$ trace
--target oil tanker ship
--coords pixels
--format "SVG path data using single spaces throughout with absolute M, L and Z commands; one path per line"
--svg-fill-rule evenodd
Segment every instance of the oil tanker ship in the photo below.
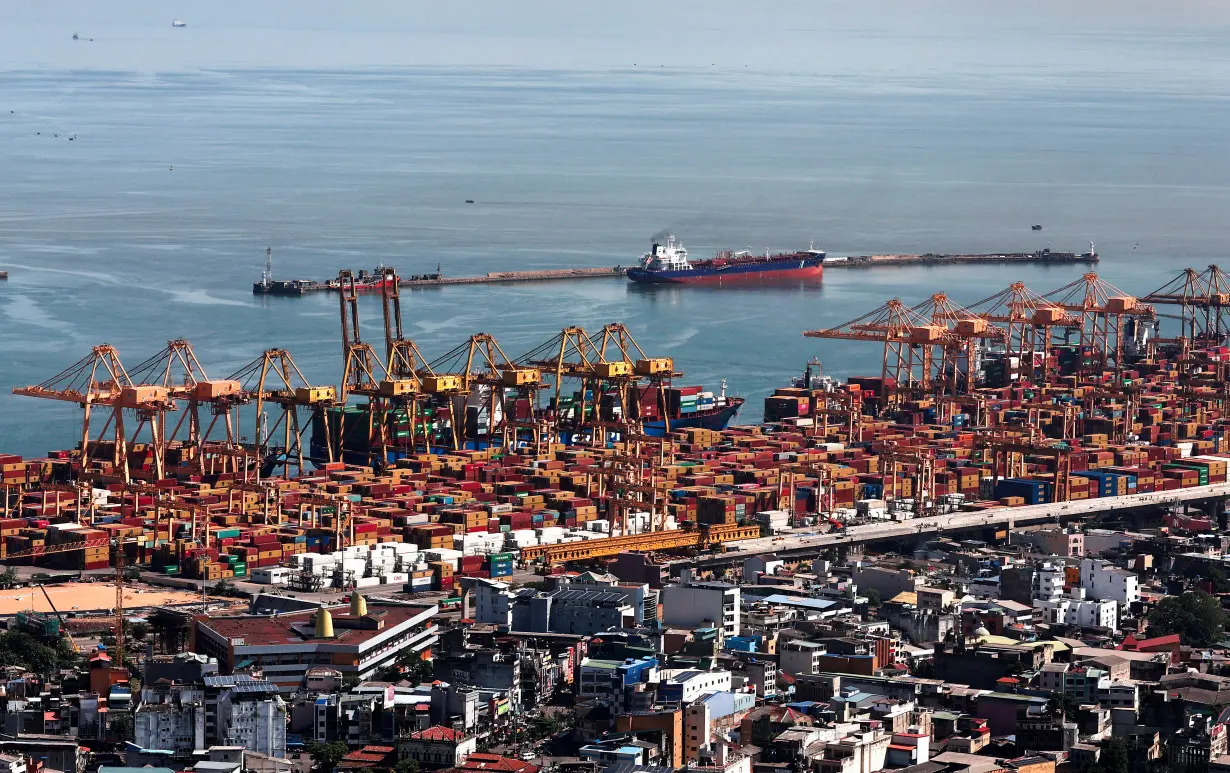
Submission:
M 822 274 L 826 252 L 812 249 L 794 253 L 754 256 L 746 252 L 723 251 L 711 259 L 690 261 L 685 248 L 668 233 L 665 244 L 654 241 L 650 252 L 643 256 L 639 267 L 629 269 L 627 275 L 630 281 L 646 284 L 703 283 L 731 283 L 785 279 L 818 279 Z

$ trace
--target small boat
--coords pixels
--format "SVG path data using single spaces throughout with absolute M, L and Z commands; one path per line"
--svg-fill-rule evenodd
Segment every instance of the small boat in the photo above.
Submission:
M 1042 225 L 1038 224 L 1035 224 L 1031 225 L 1031 230 L 1036 231 L 1040 231 L 1043 229 Z
M 185 22 L 176 18 L 172 23 L 173 28 L 183 28 L 187 26 Z

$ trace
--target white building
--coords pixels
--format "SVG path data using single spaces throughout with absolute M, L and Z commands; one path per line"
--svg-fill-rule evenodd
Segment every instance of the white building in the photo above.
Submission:
M 0 754 L 0 773 L 26 773 L 27 769 L 24 757 L 17 755 L 10 755 Z
M 826 644 L 797 639 L 779 644 L 778 648 L 779 662 L 781 671 L 795 677 L 801 674 L 814 674 L 819 673 L 823 670 L 819 664 L 820 659 L 828 653 Z
M 1065 586 L 1065 571 L 1063 566 L 1049 563 L 1045 563 L 1038 567 L 1035 573 L 1033 595 L 1036 600 L 1055 600 L 1063 595 Z
M 513 603 L 515 596 L 506 583 L 479 578 L 474 580 L 469 593 L 472 597 L 474 609 L 473 618 L 477 623 L 511 627 L 513 615 Z
M 206 698 L 206 738 L 211 745 L 241 746 L 248 750 L 285 759 L 288 711 L 285 701 L 279 696 L 277 686 L 266 680 L 243 675 L 205 676 Z
M 1053 599 L 1038 600 L 1035 605 L 1045 623 L 1073 625 L 1085 628 L 1107 628 L 1113 631 L 1117 630 L 1118 615 L 1116 602 L 1112 600 L 1096 600 L 1086 598 L 1084 588 L 1073 588 L 1068 595 Z
M 1136 574 L 1096 559 L 1084 559 L 1081 563 L 1081 585 L 1089 598 L 1101 600 L 1112 600 L 1118 603 L 1121 610 L 1126 611 L 1130 604 L 1141 601 L 1139 579 Z
M 729 692 L 732 684 L 732 673 L 724 670 L 709 671 L 686 669 L 666 669 L 659 672 L 659 686 L 658 695 L 661 700 L 686 706 L 707 693 L 718 692 Z
M 662 622 L 669 627 L 692 629 L 707 627 L 714 627 L 720 630 L 724 638 L 738 635 L 741 627 L 741 597 L 739 587 L 728 583 L 718 582 L 703 582 L 691 580 L 689 571 L 685 570 L 680 579 L 680 584 L 667 586 L 661 591 L 662 609 Z
M 191 686 L 163 685 L 143 686 L 141 693 L 141 706 L 135 711 L 133 719 L 134 741 L 140 748 L 172 751 L 177 756 L 188 757 L 195 749 L 207 748 L 206 737 L 205 697 L 203 688 Z

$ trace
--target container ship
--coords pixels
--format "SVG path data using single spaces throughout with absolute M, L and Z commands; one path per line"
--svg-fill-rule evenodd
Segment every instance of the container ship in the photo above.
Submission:
M 673 235 L 667 235 L 666 243 L 653 242 L 651 250 L 642 257 L 640 266 L 628 270 L 627 275 L 632 282 L 649 284 L 698 283 L 730 283 L 756 281 L 771 279 L 819 279 L 822 274 L 826 252 L 812 249 L 795 253 L 754 256 L 744 252 L 722 251 L 709 260 L 689 261 L 686 250 L 681 243 L 677 243 Z

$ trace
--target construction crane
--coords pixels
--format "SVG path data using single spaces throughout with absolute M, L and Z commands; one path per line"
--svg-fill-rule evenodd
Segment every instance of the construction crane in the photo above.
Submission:
M 124 650 L 124 604 L 123 593 L 125 585 L 125 561 L 124 546 L 137 543 L 135 540 L 112 540 L 109 536 L 81 541 L 6 553 L 5 560 L 9 561 L 40 557 L 45 555 L 104 547 L 111 548 L 115 559 L 115 605 L 113 619 L 116 631 L 116 657 L 113 661 L 122 665 Z
M 37 586 L 45 597 L 51 609 L 59 622 L 60 630 L 61 633 L 75 652 L 80 654 L 80 649 L 67 629 L 63 616 L 57 608 L 46 589 L 43 583 L 39 582 Z
M 335 462 L 335 443 L 329 413 L 338 403 L 338 389 L 331 385 L 314 385 L 308 382 L 288 351 L 281 349 L 270 349 L 228 378 L 239 383 L 242 394 L 248 395 L 255 408 L 255 423 L 253 441 L 264 464 L 262 474 L 271 473 L 280 465 L 283 477 L 290 477 L 292 468 L 297 476 L 306 472 L 306 462 L 309 457 L 304 444 L 306 426 L 299 415 L 301 411 L 310 412 L 312 419 L 308 426 L 317 426 L 326 455 L 324 461 Z M 277 416 L 270 424 L 267 411 L 271 405 L 277 410 Z M 275 448 L 271 442 L 281 433 L 281 448 Z
M 1140 303 L 1137 299 L 1103 280 L 1095 273 L 1089 272 L 1079 279 L 1043 296 L 1063 309 L 1076 313 L 1080 319 L 1080 355 L 1079 370 L 1083 373 L 1106 371 L 1112 357 L 1116 372 L 1122 368 L 1126 347 L 1124 341 L 1125 320 L 1131 319 L 1141 323 L 1155 320 L 1155 312 L 1152 306 Z
M 1143 297 L 1143 303 L 1162 305 L 1175 305 L 1180 307 L 1180 332 L 1178 338 L 1209 345 L 1221 345 L 1230 334 L 1230 279 L 1218 265 L 1209 265 L 1202 273 L 1193 268 L 1186 268 L 1175 279 Z

